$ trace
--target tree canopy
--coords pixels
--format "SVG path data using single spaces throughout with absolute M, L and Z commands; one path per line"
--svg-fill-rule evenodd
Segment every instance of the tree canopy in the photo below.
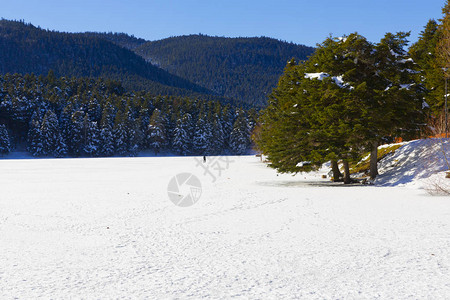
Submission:
M 262 126 L 258 146 L 268 156 L 272 166 L 281 172 L 293 172 L 306 171 L 316 168 L 328 160 L 343 160 L 344 164 L 360 158 L 366 151 L 376 149 L 380 142 L 388 141 L 400 136 L 405 137 L 418 136 L 424 115 L 422 109 L 422 96 L 423 88 L 419 80 L 415 65 L 404 49 L 407 45 L 407 33 L 400 32 L 396 34 L 387 33 L 379 43 L 372 43 L 356 33 L 340 38 L 329 37 L 320 45 L 308 61 L 298 64 L 294 61 L 289 62 L 260 119 Z M 377 172 L 376 168 L 371 171 L 371 177 L 375 178 Z

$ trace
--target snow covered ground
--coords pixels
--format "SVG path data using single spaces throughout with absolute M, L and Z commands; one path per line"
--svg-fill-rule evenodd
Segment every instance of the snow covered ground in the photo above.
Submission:
M 97 299 L 120 298 L 191 298 L 312 299 L 422 299 L 450 298 L 450 197 L 431 197 L 421 186 L 420 170 L 396 184 L 393 178 L 402 178 L 391 166 L 395 162 L 407 171 L 410 157 L 416 152 L 398 154 L 381 168 L 392 175 L 380 175 L 379 186 L 342 186 L 321 178 L 321 172 L 312 174 L 280 175 L 252 156 L 235 157 L 202 164 L 192 157 L 161 157 L 76 159 L 0 160 L 0 299 L 71 298 Z M 170 201 L 167 189 L 172 177 L 181 173 L 191 173 L 201 181 L 201 193 L 195 205 L 185 207 L 176 206 Z M 208 165 L 210 174 L 204 171 Z

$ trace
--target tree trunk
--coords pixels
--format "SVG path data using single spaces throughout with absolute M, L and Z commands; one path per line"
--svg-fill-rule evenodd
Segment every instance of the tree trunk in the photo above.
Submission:
M 376 141 L 372 143 L 372 148 L 370 158 L 370 179 L 373 180 L 375 179 L 378 174 L 377 161 L 377 154 L 378 142 Z
M 351 182 L 349 166 L 349 162 L 345 160 L 343 161 L 344 169 L 344 184 L 350 184 Z
M 336 160 L 331 160 L 331 164 L 333 176 L 333 181 L 335 182 L 340 180 L 341 177 L 342 179 L 342 173 L 340 172 L 338 164 Z

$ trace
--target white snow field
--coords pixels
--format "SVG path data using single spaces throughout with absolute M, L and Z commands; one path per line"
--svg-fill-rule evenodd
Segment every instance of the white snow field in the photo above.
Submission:
M 402 178 L 399 174 L 380 176 L 380 186 L 342 186 L 321 178 L 322 172 L 312 174 L 280 175 L 253 156 L 228 157 L 231 162 L 207 160 L 211 174 L 207 174 L 193 157 L 62 159 L 13 159 L 0 161 L 0 299 L 118 299 L 201 299 L 293 299 L 450 299 L 450 197 L 428 195 L 414 175 L 396 185 L 389 178 Z M 167 192 L 168 184 L 176 174 L 193 173 L 203 185 L 199 200 L 192 206 L 180 207 L 171 202 Z M 408 169 L 407 158 L 413 154 L 406 152 L 396 162 Z M 392 170 L 392 165 L 386 165 L 384 171 Z M 214 170 L 220 165 L 225 170 Z

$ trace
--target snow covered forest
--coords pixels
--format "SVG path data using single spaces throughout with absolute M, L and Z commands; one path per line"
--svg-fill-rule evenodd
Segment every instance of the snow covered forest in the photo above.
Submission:
M 0 76 L 0 124 L 5 124 L 0 127 L 0 153 L 6 154 L 13 150 L 26 150 L 34 156 L 64 157 L 69 156 L 77 157 L 114 156 L 136 156 L 140 151 L 151 150 L 156 154 L 166 152 L 182 155 L 246 154 L 250 147 L 250 133 L 255 123 L 256 113 L 218 102 L 178 97 L 169 97 L 155 96 L 145 92 L 128 93 L 119 83 L 110 80 L 96 79 L 57 78 L 50 71 L 47 76 L 8 74 Z

